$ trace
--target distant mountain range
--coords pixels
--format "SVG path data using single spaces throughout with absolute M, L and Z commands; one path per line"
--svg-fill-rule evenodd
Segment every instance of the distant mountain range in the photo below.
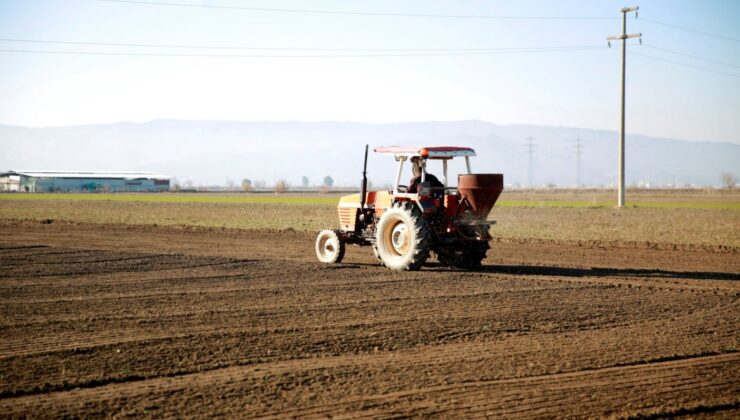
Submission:
M 474 172 L 504 172 L 506 184 L 527 186 L 529 157 L 525 141 L 530 135 L 533 139 L 532 170 L 534 185 L 572 186 L 576 184 L 577 167 L 576 138 L 580 137 L 582 146 L 581 165 L 581 184 L 592 186 L 614 185 L 616 181 L 618 135 L 613 131 L 529 125 L 500 125 L 479 121 L 429 122 L 374 124 L 344 122 L 244 122 L 157 120 L 151 122 L 43 128 L 0 126 L 0 170 L 54 170 L 153 171 L 177 177 L 182 183 L 190 179 L 194 184 L 223 185 L 230 179 L 238 184 L 242 178 L 265 181 L 269 185 L 278 179 L 285 179 L 293 185 L 300 185 L 302 176 L 308 177 L 312 184 L 320 184 L 325 175 L 331 175 L 338 185 L 359 185 L 364 144 L 374 147 L 389 145 L 464 145 L 474 147 L 479 155 L 472 162 Z M 740 144 L 702 141 L 686 141 L 637 135 L 627 135 L 627 184 L 676 185 L 719 185 L 722 171 L 740 175 Z M 369 177 L 375 185 L 392 182 L 395 164 L 391 157 L 371 153 L 368 169 Z M 452 172 L 458 173 L 463 167 L 452 165 Z M 431 166 L 431 172 L 439 173 L 441 169 Z

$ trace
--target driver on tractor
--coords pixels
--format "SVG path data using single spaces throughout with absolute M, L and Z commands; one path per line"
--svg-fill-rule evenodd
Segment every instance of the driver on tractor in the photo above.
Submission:
M 410 181 L 407 191 L 409 193 L 418 193 L 418 187 L 421 182 L 422 177 L 422 173 L 424 173 L 425 182 L 429 182 L 432 188 L 444 188 L 444 184 L 435 176 L 426 172 L 425 167 L 419 157 L 410 158 L 413 176 Z

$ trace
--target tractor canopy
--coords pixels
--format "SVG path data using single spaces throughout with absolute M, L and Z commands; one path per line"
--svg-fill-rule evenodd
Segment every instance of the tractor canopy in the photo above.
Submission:
M 387 154 L 391 154 L 397 157 L 406 157 L 404 158 L 419 157 L 433 159 L 449 159 L 457 157 L 467 157 L 476 156 L 474 149 L 468 147 L 448 146 L 411 147 L 405 146 L 389 146 L 385 147 L 379 147 L 374 149 L 375 153 Z

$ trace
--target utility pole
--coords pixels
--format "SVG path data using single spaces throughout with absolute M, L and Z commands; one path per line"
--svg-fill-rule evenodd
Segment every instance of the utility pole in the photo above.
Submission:
M 621 112 L 620 129 L 619 154 L 618 205 L 619 208 L 623 208 L 625 204 L 625 111 L 625 90 L 626 68 L 626 41 L 630 38 L 641 38 L 641 33 L 631 34 L 627 34 L 627 14 L 634 11 L 636 18 L 639 7 L 627 7 L 620 9 L 623 16 L 622 34 L 608 37 L 609 46 L 611 46 L 610 40 L 622 40 L 621 77 Z
M 525 146 L 528 152 L 528 184 L 529 188 L 533 188 L 533 158 L 534 148 L 533 139 L 530 135 L 526 140 Z
M 581 188 L 581 158 L 583 146 L 581 142 L 580 136 L 578 136 L 576 140 L 576 146 L 575 144 L 576 154 L 576 188 Z

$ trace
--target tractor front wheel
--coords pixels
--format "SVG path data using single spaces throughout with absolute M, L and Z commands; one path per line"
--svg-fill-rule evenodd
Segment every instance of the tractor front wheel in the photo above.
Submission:
M 383 212 L 377 226 L 375 247 L 379 258 L 385 266 L 391 269 L 400 271 L 405 270 L 419 270 L 429 256 L 431 239 L 427 224 L 416 207 L 412 203 L 397 204 Z
M 332 230 L 323 230 L 318 234 L 315 246 L 316 255 L 321 262 L 329 264 L 340 263 L 344 257 L 345 249 L 345 243 L 336 231 Z

